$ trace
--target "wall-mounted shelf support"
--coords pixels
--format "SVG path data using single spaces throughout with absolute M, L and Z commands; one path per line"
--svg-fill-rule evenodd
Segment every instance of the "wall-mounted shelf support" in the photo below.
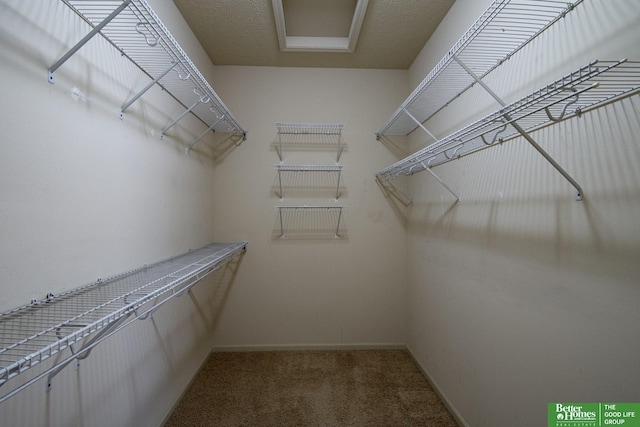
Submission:
M 574 178 L 559 165 L 551 155 L 550 155 L 506 112 L 503 116 L 507 122 L 511 124 L 524 139 L 531 145 L 576 189 L 576 201 L 583 201 L 583 191 L 581 187 Z M 458 57 L 453 54 L 453 59 L 492 97 L 504 108 L 508 105 Z M 575 89 L 570 88 L 575 95 L 575 99 L 564 106 L 562 112 L 561 117 L 565 115 L 567 107 L 578 101 L 578 96 Z M 558 122 L 560 119 L 552 117 L 547 106 L 544 110 L 551 121 Z M 429 169 L 432 174 L 434 173 Z
M 39 364 L 58 356 L 51 366 L 0 396 L 1 403 L 38 381 L 46 377 L 46 389 L 50 391 L 52 379 L 65 367 L 75 360 L 77 368 L 79 360 L 85 359 L 95 347 L 136 320 L 150 318 L 152 313 L 171 299 L 190 291 L 193 286 L 218 269 L 239 258 L 246 249 L 247 241 L 242 243 L 212 244 L 176 257 L 87 285 L 41 301 L 35 301 L 28 305 L 0 314 L 0 387 Z M 82 342 L 85 344 L 78 350 L 74 347 Z M 70 354 L 63 353 L 68 348 Z
M 412 198 L 403 191 L 397 187 L 393 181 L 395 177 L 387 176 L 376 176 L 376 180 L 385 188 L 388 193 L 392 195 L 398 200 L 406 207 L 411 205 L 413 203 Z
M 127 7 L 128 7 L 132 0 L 124 0 L 118 7 L 97 25 L 84 37 L 65 54 L 48 68 L 48 80 L 52 85 L 55 81 L 55 71 L 62 65 L 90 40 L 97 34 L 108 24 L 112 21 Z
M 128 101 L 124 103 L 121 107 L 120 114 L 120 118 L 123 119 L 125 110 L 130 106 L 152 87 L 156 84 L 172 70 L 173 70 L 178 63 L 177 61 L 174 61 L 168 68 L 159 75 L 152 80 L 149 84 L 134 96 Z
M 433 141 L 437 141 L 438 139 L 433 133 L 428 130 L 424 124 L 419 121 L 405 108 L 404 107 L 403 112 L 411 118 L 419 127 L 433 139 Z
M 203 103 L 208 103 L 209 99 L 202 97 L 190 106 L 187 110 L 182 113 L 169 124 L 165 128 L 161 129 L 160 138 L 163 139 L 165 133 L 171 128 L 175 125 L 195 108 L 199 105 Z
M 97 1 L 75 0 L 61 0 L 91 27 L 91 31 L 49 68 L 49 82 L 54 84 L 54 72 L 70 58 L 95 35 L 99 34 L 151 79 L 150 83 L 130 99 L 124 102 L 120 108 L 119 114 L 122 119 L 126 110 L 154 85 L 158 85 L 186 109 L 186 113 L 161 132 L 161 136 L 187 113 L 191 113 L 211 131 L 240 134 L 246 139 L 246 132 L 228 109 L 145 0 L 103 0 Z M 193 106 L 193 92 L 199 96 L 200 102 Z
M 452 190 L 438 175 L 436 175 L 434 171 L 428 166 L 421 162 L 422 167 L 428 172 L 448 191 L 455 197 L 458 204 L 461 200 L 457 193 Z
M 224 115 L 221 116 L 221 117 L 210 126 L 202 133 L 191 143 L 189 145 L 187 149 L 187 153 L 191 152 L 192 147 L 196 145 L 209 131 L 215 131 L 214 129 L 216 125 L 224 119 Z M 244 139 L 246 139 L 246 136 L 244 136 Z

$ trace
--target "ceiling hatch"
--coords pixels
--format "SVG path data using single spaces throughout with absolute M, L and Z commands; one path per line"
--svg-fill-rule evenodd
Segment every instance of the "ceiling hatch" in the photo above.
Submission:
M 272 0 L 276 27 L 279 42 L 280 50 L 287 52 L 316 52 L 351 53 L 355 51 L 356 46 L 368 4 L 368 0 Z

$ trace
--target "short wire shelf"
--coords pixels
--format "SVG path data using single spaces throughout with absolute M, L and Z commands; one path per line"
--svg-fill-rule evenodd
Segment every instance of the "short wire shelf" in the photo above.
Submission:
M 292 235 L 316 236 L 325 235 L 332 235 L 336 240 L 344 236 L 343 223 L 343 214 L 345 210 L 345 206 L 297 205 L 295 206 L 277 206 L 280 233 L 278 237 L 283 240 L 288 229 Z
M 55 296 L 50 293 L 44 300 L 35 300 L 30 304 L 0 314 L 0 387 L 12 379 L 69 348 L 70 353 L 48 369 L 0 396 L 0 404 L 36 381 L 48 376 L 47 389 L 51 384 L 51 379 L 70 362 L 85 358 L 96 345 L 134 321 L 150 316 L 157 308 L 173 298 L 181 295 L 217 269 L 240 256 L 246 250 L 247 242 L 225 244 L 215 243 L 179 256 L 89 284 Z M 75 348 L 82 343 L 82 348 Z
M 275 127 L 277 128 L 279 134 L 300 135 L 341 135 L 344 126 L 343 124 L 325 123 L 275 123 Z
M 246 139 L 246 132 L 200 72 L 153 10 L 145 0 L 61 0 L 93 28 L 91 32 L 49 68 L 49 81 L 53 84 L 55 71 L 81 47 L 96 34 L 100 34 L 134 64 L 152 79 L 148 85 L 131 98 L 123 103 L 120 112 L 122 118 L 126 109 L 157 83 L 187 110 L 161 131 L 161 137 L 182 118 L 190 113 L 199 119 L 208 129 L 190 144 L 190 148 L 209 131 L 241 134 Z

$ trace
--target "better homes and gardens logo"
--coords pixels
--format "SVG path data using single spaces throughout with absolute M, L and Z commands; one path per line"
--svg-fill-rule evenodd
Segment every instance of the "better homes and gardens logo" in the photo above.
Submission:
M 548 412 L 553 412 L 554 416 L 555 426 L 561 427 L 568 426 L 583 426 L 587 427 L 593 426 L 597 426 L 598 418 L 598 404 L 574 404 L 557 403 L 550 405 L 553 406 L 553 411 Z
M 592 427 L 611 426 L 640 427 L 640 403 L 550 403 L 548 406 L 548 427 Z

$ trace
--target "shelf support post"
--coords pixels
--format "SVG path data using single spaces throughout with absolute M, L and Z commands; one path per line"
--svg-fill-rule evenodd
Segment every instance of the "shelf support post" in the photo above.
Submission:
M 72 56 L 94 36 L 98 33 L 121 12 L 127 7 L 128 7 L 132 0 L 126 0 L 121 4 L 108 16 L 100 23 L 97 25 L 73 47 L 65 54 L 48 68 L 48 80 L 52 85 L 54 82 L 54 72 Z
M 279 187 L 279 193 L 278 195 L 281 201 L 283 200 L 282 181 L 281 174 L 282 172 L 280 167 L 278 167 L 278 171 Z
M 502 114 L 505 118 L 521 135 L 529 143 L 576 189 L 576 201 L 583 201 L 583 192 L 581 187 L 556 161 L 520 126 L 515 122 L 509 114 Z M 484 89 L 504 108 L 507 104 L 480 79 L 472 70 L 468 68 L 466 64 L 455 55 L 453 55 L 453 59 Z
M 158 76 L 152 80 L 149 84 L 136 95 L 126 102 L 121 106 L 120 115 L 120 119 L 123 119 L 125 110 L 131 105 L 153 86 L 157 83 L 177 65 L 180 61 L 173 61 L 169 67 Z
M 196 145 L 209 131 L 215 128 L 225 117 L 225 115 L 221 115 L 223 116 L 221 117 L 217 120 L 208 128 L 198 137 L 189 145 L 187 149 L 187 153 L 191 152 L 192 147 Z
M 336 238 L 340 238 L 339 232 L 339 228 L 342 215 L 342 207 L 338 207 L 339 211 L 337 225 L 335 235 Z
M 336 189 L 336 195 L 335 200 L 337 203 L 339 196 L 340 182 L 341 176 L 341 172 L 342 168 L 338 169 L 338 175 Z
M 406 109 L 408 108 L 404 108 L 403 111 L 406 114 L 425 132 L 435 141 L 437 142 L 438 138 L 432 133 L 418 120 Z
M 204 100 L 200 99 L 192 105 L 185 111 L 162 130 L 160 134 L 160 138 L 163 139 L 164 134 L 177 123 L 203 101 Z
M 384 181 L 384 182 L 391 186 L 393 190 L 394 191 L 389 193 L 392 195 L 402 203 L 405 207 L 410 205 L 413 203 L 412 198 L 407 195 L 406 193 L 401 190 L 392 182 L 386 177 L 385 176 Z M 395 192 L 400 194 L 409 202 L 407 203 L 406 203 L 402 200 L 398 196 L 393 193 Z M 385 186 L 380 177 L 377 177 L 378 182 L 383 186 Z
M 443 186 L 455 197 L 458 203 L 460 203 L 461 199 L 460 198 L 447 184 L 432 171 L 431 167 L 429 167 L 422 162 L 421 163 L 421 164 L 426 171 L 428 172 Z
M 283 238 L 284 236 L 283 220 L 282 215 L 282 208 L 280 207 L 278 208 L 279 214 L 279 218 L 280 222 L 281 230 L 280 238 Z
M 128 313 L 116 321 L 104 327 L 78 351 L 74 352 L 70 344 L 69 348 L 75 357 L 69 359 L 58 366 L 47 375 L 47 380 L 45 385 L 47 393 L 52 389 L 52 379 L 70 363 L 75 359 L 77 364 L 76 367 L 79 367 L 79 361 L 88 357 L 91 351 L 96 344 L 101 341 L 104 336 L 108 334 L 127 319 L 131 313 Z

